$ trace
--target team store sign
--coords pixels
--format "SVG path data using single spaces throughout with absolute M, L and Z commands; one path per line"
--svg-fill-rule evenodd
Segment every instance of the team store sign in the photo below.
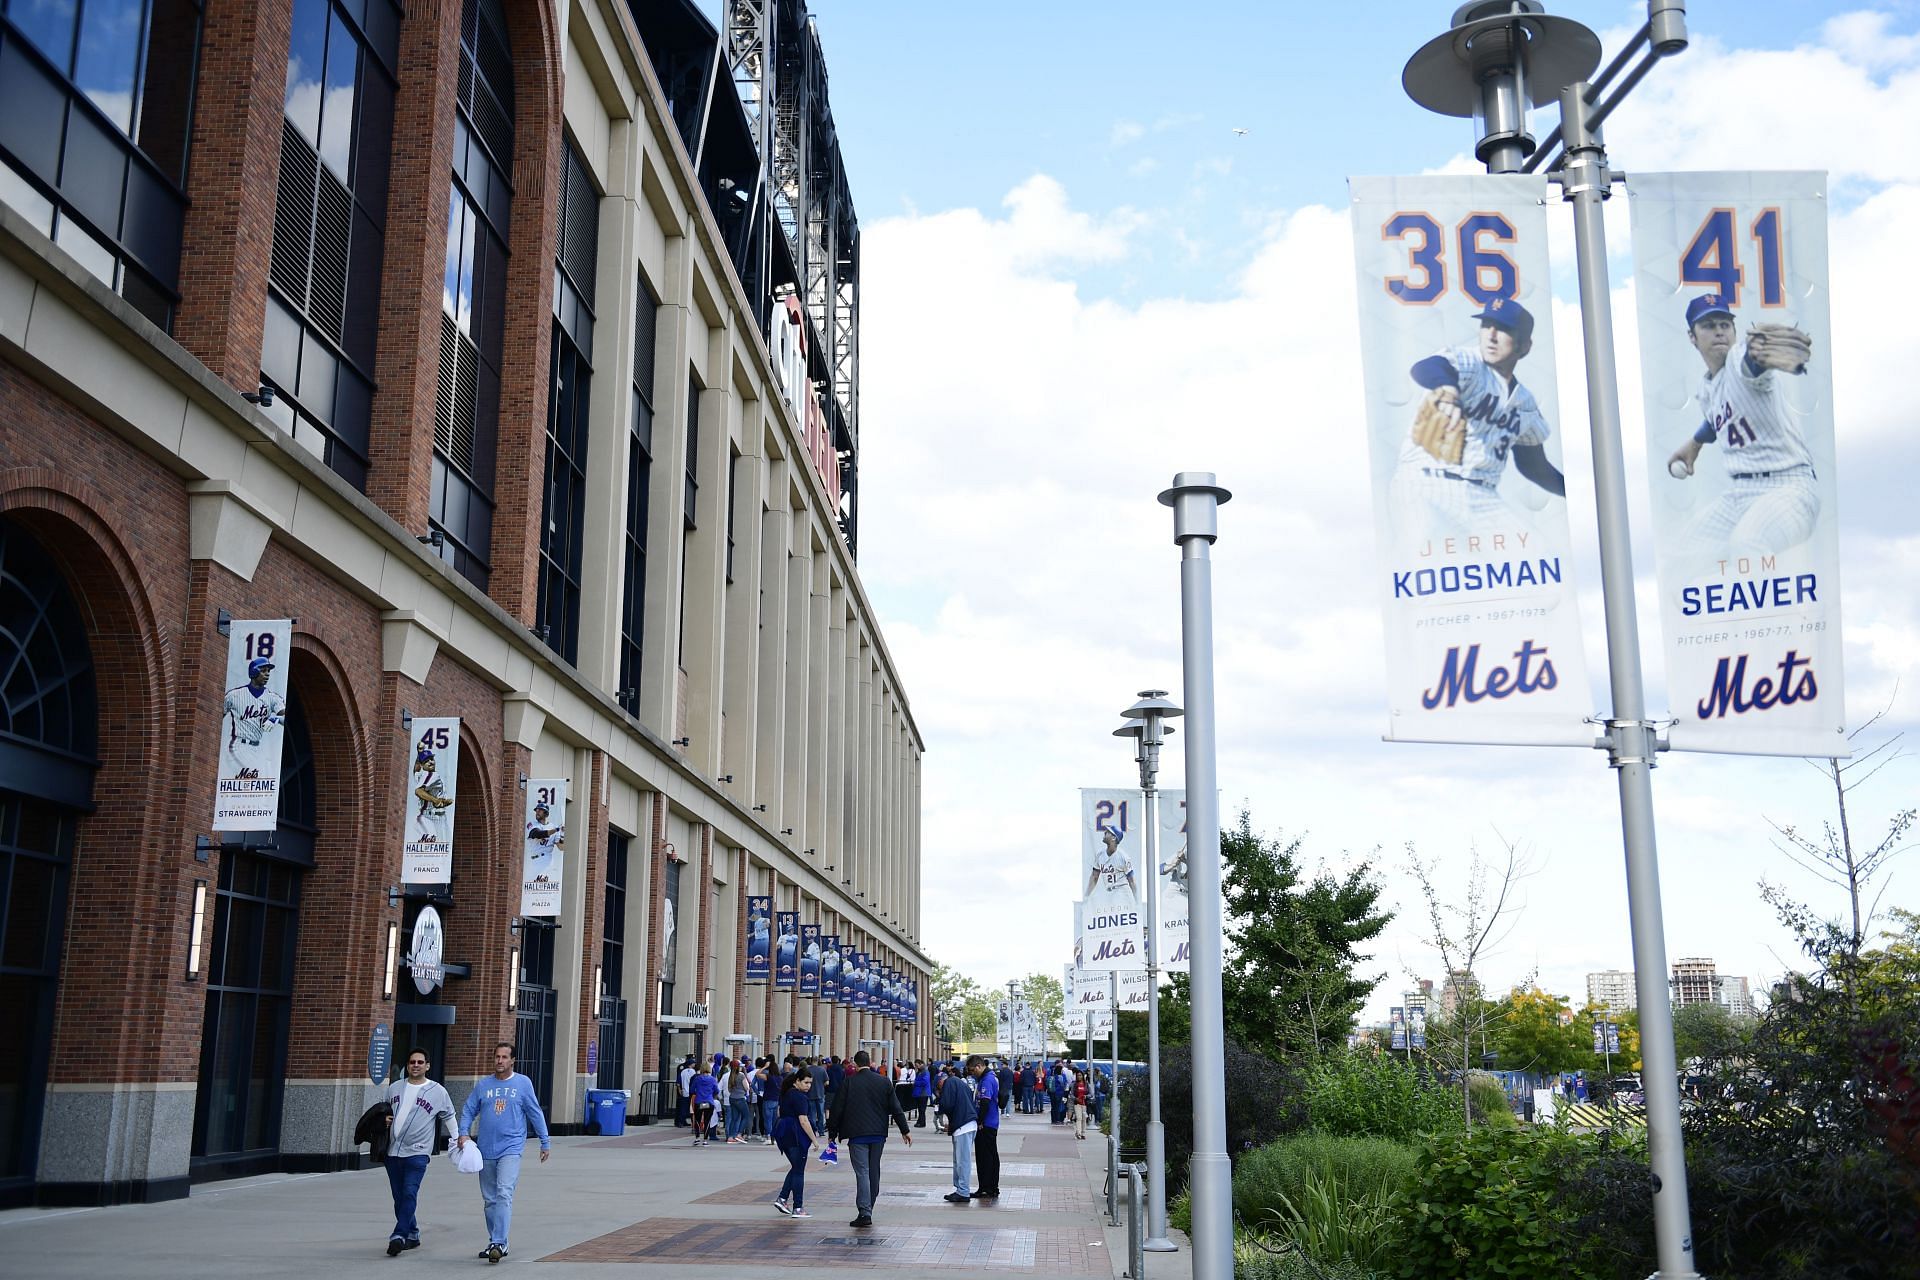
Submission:
M 216 782 L 212 829 L 221 832 L 272 831 L 277 827 L 287 696 L 286 656 L 290 643 L 291 619 L 234 621 L 231 625 L 221 725 L 220 761 Z
M 1825 179 L 1820 172 L 1633 174 L 1629 186 L 1647 437 L 1646 448 L 1675 749 L 1823 757 L 1846 756 L 1838 569 L 1837 500 Z

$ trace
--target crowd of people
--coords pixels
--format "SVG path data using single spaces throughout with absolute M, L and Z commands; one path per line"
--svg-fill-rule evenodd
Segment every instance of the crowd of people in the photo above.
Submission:
M 952 1142 L 953 1187 L 943 1198 L 949 1203 L 996 1202 L 1000 1193 L 999 1131 L 1004 1110 L 1032 1114 L 1049 1109 L 1053 1125 L 1069 1125 L 1084 1139 L 1089 1117 L 1097 1126 L 1111 1088 L 1105 1072 L 1078 1069 L 1068 1060 L 1007 1062 L 978 1055 L 942 1062 L 909 1059 L 889 1067 L 862 1049 L 850 1057 L 715 1055 L 703 1062 L 690 1055 L 679 1066 L 676 1126 L 690 1129 L 693 1146 L 763 1143 L 777 1147 L 790 1165 L 773 1208 L 787 1216 L 805 1219 L 806 1162 L 818 1148 L 833 1163 L 843 1143 L 855 1176 L 856 1228 L 870 1227 L 880 1188 L 881 1160 L 890 1127 L 911 1147 L 913 1129 L 932 1127 Z M 513 1045 L 503 1042 L 496 1046 L 494 1075 L 479 1082 L 456 1114 L 445 1089 L 428 1078 L 429 1060 L 419 1049 L 408 1054 L 405 1073 L 362 1118 L 355 1140 L 368 1142 L 388 1171 L 396 1219 L 386 1247 L 390 1256 L 420 1245 L 416 1210 L 420 1185 L 433 1152 L 475 1144 L 488 1243 L 477 1256 L 494 1263 L 507 1256 L 513 1196 L 528 1133 L 538 1136 L 542 1163 L 550 1157 L 549 1129 L 530 1080 L 515 1071 Z

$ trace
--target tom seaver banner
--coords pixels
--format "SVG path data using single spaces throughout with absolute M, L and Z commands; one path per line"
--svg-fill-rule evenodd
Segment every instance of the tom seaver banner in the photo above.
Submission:
M 1075 962 L 1085 972 L 1144 968 L 1144 918 L 1140 863 L 1140 793 L 1130 789 L 1081 789 L 1082 897 L 1077 920 Z
M 1592 696 L 1587 682 L 1570 551 L 1552 325 L 1543 176 L 1504 175 L 1350 179 L 1377 555 L 1376 587 L 1384 612 L 1389 713 L 1386 738 L 1399 741 L 1592 746 Z
M 413 717 L 409 777 L 403 840 L 402 883 L 444 884 L 451 881 L 451 847 L 456 803 L 459 747 L 459 717 Z
M 287 695 L 286 654 L 290 644 L 291 619 L 232 621 L 225 680 L 220 755 L 212 829 L 223 832 L 276 830 Z
M 524 916 L 557 916 L 562 912 L 561 897 L 563 891 L 567 797 L 566 779 L 529 779 L 526 791 L 525 827 L 520 914 Z
M 1647 434 L 1646 446 L 1672 726 L 1671 745 L 1682 750 L 1826 757 L 1849 755 L 1844 719 L 1837 502 L 1825 177 L 1818 172 L 1633 174 L 1629 188 Z

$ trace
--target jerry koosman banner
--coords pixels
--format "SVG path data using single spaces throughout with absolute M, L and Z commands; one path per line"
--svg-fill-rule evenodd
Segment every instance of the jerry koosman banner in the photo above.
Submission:
M 1842 677 L 1825 179 L 1819 172 L 1634 174 L 1629 182 L 1653 517 L 1674 748 L 1704 751 L 1831 757 L 1847 754 Z
M 561 914 L 564 873 L 567 784 L 565 779 L 537 778 L 528 780 L 526 791 L 525 830 L 520 914 L 524 916 L 556 916 Z
M 1159 905 L 1158 967 L 1165 972 L 1186 972 L 1190 970 L 1189 947 L 1188 844 L 1186 794 L 1182 789 L 1160 791 L 1157 808 L 1157 865 Z
M 219 832 L 269 831 L 276 830 L 287 696 L 286 653 L 289 647 L 291 619 L 232 621 L 222 715 L 220 757 L 212 829 Z
M 1390 740 L 1592 746 L 1592 694 L 1587 684 L 1569 547 L 1544 210 L 1546 179 L 1532 175 L 1350 179 L 1378 564 L 1377 579 L 1385 620 Z
M 451 881 L 451 847 L 456 805 L 459 745 L 459 717 L 413 717 L 411 724 L 408 791 L 405 804 L 402 883 L 444 884 Z
M 1144 912 L 1141 904 L 1143 871 L 1137 852 L 1141 847 L 1140 792 L 1123 789 L 1082 789 L 1082 834 L 1081 903 L 1077 921 L 1075 962 L 1083 972 L 1144 968 Z

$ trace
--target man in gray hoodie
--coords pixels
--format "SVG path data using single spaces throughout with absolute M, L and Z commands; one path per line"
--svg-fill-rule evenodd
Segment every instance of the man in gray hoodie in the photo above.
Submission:
M 450 1135 L 455 1114 L 443 1085 L 426 1078 L 430 1063 L 423 1050 L 415 1049 L 408 1054 L 405 1076 L 390 1083 L 385 1091 L 392 1114 L 385 1166 L 389 1177 L 396 1221 L 387 1245 L 388 1257 L 420 1245 L 416 1211 L 419 1188 L 433 1153 L 436 1137 L 443 1129 Z

